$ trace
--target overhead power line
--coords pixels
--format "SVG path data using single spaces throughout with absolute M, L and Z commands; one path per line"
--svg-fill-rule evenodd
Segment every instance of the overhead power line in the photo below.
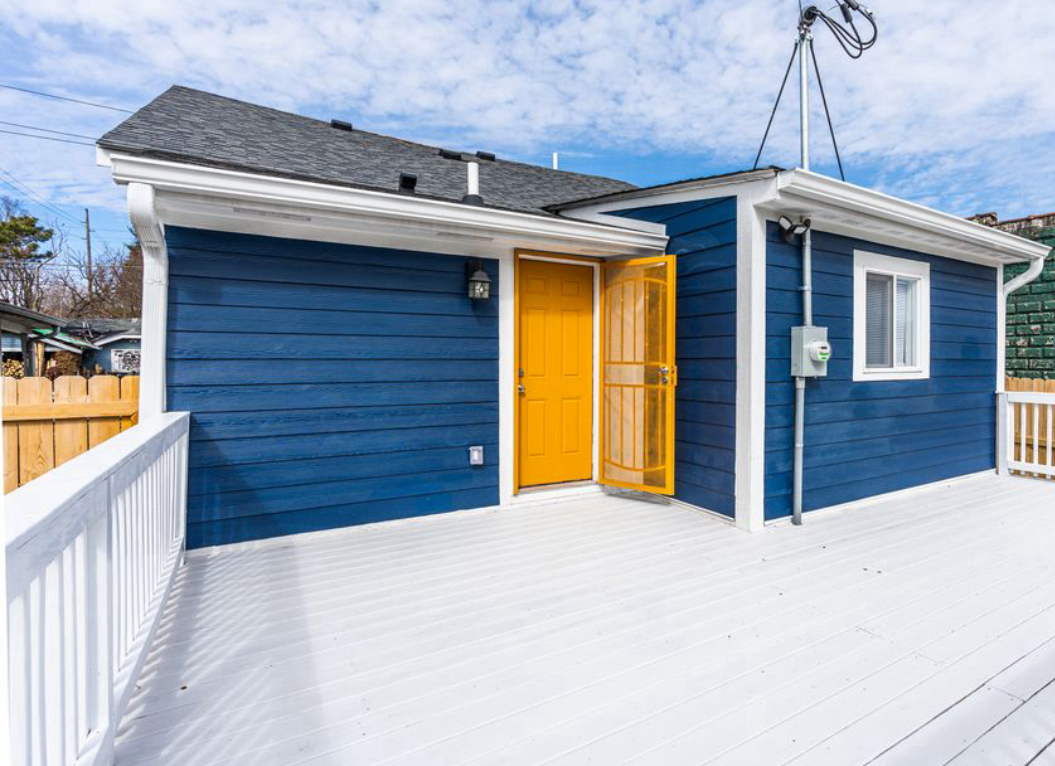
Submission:
M 63 96 L 34 90 L 22 87 L 0 83 L 1 88 L 22 92 L 42 97 L 50 98 L 119 112 L 131 114 L 133 110 L 126 109 L 90 101 Z
M 31 130 L 45 132 L 65 136 L 87 139 L 93 141 L 98 137 L 82 134 L 74 133 L 28 125 L 0 120 L 0 124 Z
M 61 210 L 44 199 L 11 173 L 0 166 L 0 172 L 15 183 L 0 179 L 7 185 L 14 189 L 19 190 L 19 188 L 36 202 L 55 214 L 63 218 L 72 223 L 80 224 L 81 220 Z
M 95 145 L 94 143 L 50 136 L 45 136 L 15 131 L 0 129 L 0 133 L 51 141 L 91 147 Z

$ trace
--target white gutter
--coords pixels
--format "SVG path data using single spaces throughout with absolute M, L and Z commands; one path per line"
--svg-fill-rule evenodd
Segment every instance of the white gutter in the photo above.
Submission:
M 781 172 L 777 178 L 777 206 L 786 205 L 790 199 L 800 200 L 805 205 L 833 208 L 879 219 L 953 240 L 974 253 L 985 253 L 1009 262 L 1044 259 L 1050 247 L 950 214 L 941 212 L 921 205 L 805 170 L 797 169 Z M 926 242 L 921 242 L 921 249 L 926 250 Z M 867 237 L 868 232 L 861 232 L 858 236 Z
M 448 231 L 459 230 L 471 233 L 509 238 L 539 237 L 570 242 L 601 251 L 662 253 L 667 241 L 666 235 L 620 227 L 615 223 L 606 225 L 558 217 L 532 214 L 430 199 L 404 194 L 393 194 L 145 158 L 102 150 L 99 162 L 110 165 L 116 182 L 149 184 L 157 192 L 198 195 L 218 200 L 241 200 L 313 210 L 329 211 L 367 222 L 404 225 L 422 224 Z

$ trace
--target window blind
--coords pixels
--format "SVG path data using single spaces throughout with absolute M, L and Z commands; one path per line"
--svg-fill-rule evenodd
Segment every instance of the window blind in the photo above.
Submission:
M 891 329 L 893 294 L 893 277 L 886 275 L 868 273 L 866 283 L 866 367 L 892 367 L 892 334 Z

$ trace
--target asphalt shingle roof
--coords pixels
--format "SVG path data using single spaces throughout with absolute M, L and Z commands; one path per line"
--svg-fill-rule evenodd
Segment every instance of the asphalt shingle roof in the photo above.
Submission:
M 437 148 L 357 129 L 350 132 L 331 127 L 330 123 L 180 86 L 173 86 L 98 140 L 100 147 L 143 156 L 396 193 L 401 172 L 417 174 L 417 195 L 459 202 L 467 189 L 465 162 L 441 157 Z M 499 159 L 495 161 L 479 160 L 481 194 L 486 205 L 518 211 L 547 214 L 545 208 L 576 200 L 633 189 L 632 183 Z

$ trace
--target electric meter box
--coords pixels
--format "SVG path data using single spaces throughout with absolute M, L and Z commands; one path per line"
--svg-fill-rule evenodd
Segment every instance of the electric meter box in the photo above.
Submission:
M 831 347 L 828 341 L 828 331 L 827 327 L 800 326 L 792 328 L 791 361 L 791 377 L 823 377 L 827 375 L 827 367 L 831 354 Z

